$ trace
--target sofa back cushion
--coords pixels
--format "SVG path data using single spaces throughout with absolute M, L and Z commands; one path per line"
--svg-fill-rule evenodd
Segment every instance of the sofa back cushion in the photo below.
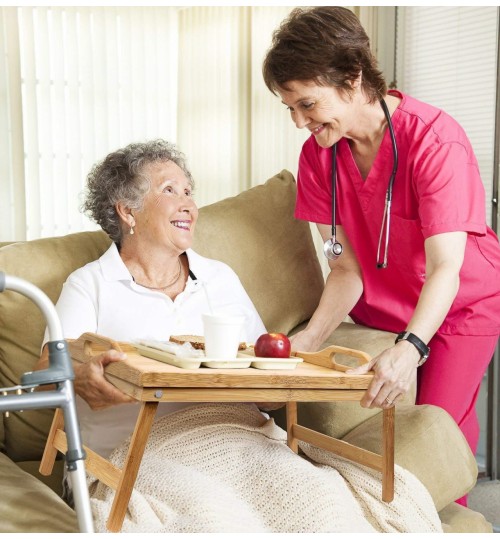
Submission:
M 315 251 L 308 223 L 296 221 L 293 216 L 296 188 L 293 176 L 286 170 L 264 183 L 234 197 L 201 208 L 195 235 L 194 249 L 205 256 L 224 261 L 235 270 L 260 314 L 268 330 L 287 333 L 295 326 L 311 316 L 319 300 L 323 287 L 323 277 Z M 64 281 L 72 271 L 97 258 L 108 248 L 111 242 L 104 232 L 98 231 L 16 243 L 0 248 L 0 270 L 25 279 L 42 289 L 53 302 L 57 301 Z M 16 385 L 23 373 L 32 370 L 39 357 L 45 326 L 45 320 L 35 304 L 20 294 L 7 291 L 0 296 L 0 387 Z M 35 460 L 41 457 L 52 415 L 47 409 L 12 413 L 3 423 L 5 451 L 14 461 Z M 0 426 L 0 451 L 2 442 L 2 431 Z
M 296 184 L 292 174 L 285 170 L 263 183 L 238 195 L 201 208 L 195 235 L 194 249 L 202 255 L 224 261 L 235 271 L 255 305 L 268 331 L 288 333 L 296 326 L 311 317 L 319 301 L 324 285 L 323 274 L 316 254 L 309 223 L 294 219 L 294 210 L 296 195 Z
M 9 275 L 25 279 L 44 291 L 53 302 L 57 301 L 63 284 L 69 274 L 76 269 L 100 256 L 111 242 L 105 233 L 99 231 L 73 234 L 57 238 L 50 238 L 16 243 L 0 248 L 0 269 Z M 30 300 L 17 292 L 5 291 L 0 297 L 0 387 L 9 387 L 19 383 L 20 376 L 25 372 L 31 371 L 40 355 L 40 349 L 46 324 L 45 319 L 36 305 Z M 43 449 L 53 413 L 48 410 L 33 410 L 21 412 L 12 412 L 9 418 L 4 418 L 5 444 L 5 451 L 14 461 L 39 459 Z

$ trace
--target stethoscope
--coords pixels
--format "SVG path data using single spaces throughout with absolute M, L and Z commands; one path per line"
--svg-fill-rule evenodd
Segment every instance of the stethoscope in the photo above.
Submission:
M 392 200 L 392 195 L 393 185 L 397 170 L 398 164 L 398 154 L 396 141 L 390 114 L 387 106 L 383 98 L 380 103 L 385 115 L 387 121 L 392 143 L 393 157 L 393 167 L 386 193 L 385 206 L 379 238 L 377 252 L 377 268 L 387 268 L 388 264 L 388 252 L 390 225 L 390 212 Z M 337 259 L 343 253 L 343 246 L 336 238 L 336 188 L 337 166 L 336 158 L 337 154 L 337 142 L 332 147 L 332 236 L 324 244 L 324 253 L 327 258 L 331 260 Z M 383 262 L 380 262 L 381 247 L 384 233 L 385 228 L 385 240 Z

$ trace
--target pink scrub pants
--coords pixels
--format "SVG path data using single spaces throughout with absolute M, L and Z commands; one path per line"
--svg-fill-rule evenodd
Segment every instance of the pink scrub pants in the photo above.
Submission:
M 476 454 L 480 429 L 475 407 L 482 379 L 493 355 L 499 336 L 473 336 L 436 334 L 430 342 L 431 353 L 428 360 L 418 371 L 417 395 L 416 404 L 429 404 L 441 407 L 451 415 L 458 425 L 465 437 L 473 453 Z M 467 504 L 466 497 L 456 501 L 463 505 Z

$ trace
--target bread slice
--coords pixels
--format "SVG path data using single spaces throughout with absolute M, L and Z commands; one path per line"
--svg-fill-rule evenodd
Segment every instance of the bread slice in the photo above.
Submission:
M 205 349 L 205 339 L 203 336 L 191 335 L 172 335 L 169 340 L 172 342 L 183 345 L 186 342 L 190 342 L 193 348 L 203 350 Z M 247 344 L 244 342 L 240 342 L 239 345 L 238 350 L 244 350 L 247 348 Z

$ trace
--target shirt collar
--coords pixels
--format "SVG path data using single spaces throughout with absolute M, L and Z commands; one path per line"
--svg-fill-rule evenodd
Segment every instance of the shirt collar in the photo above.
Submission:
M 103 254 L 99 260 L 103 276 L 106 281 L 133 281 L 131 274 L 121 258 L 118 251 L 116 244 L 112 243 L 108 250 Z
M 107 281 L 120 281 L 133 282 L 133 279 L 128 269 L 122 259 L 114 242 L 105 253 L 101 256 L 99 260 L 104 279 Z M 193 292 L 199 289 L 200 283 L 199 275 L 203 273 L 203 259 L 191 249 L 185 251 L 188 258 L 190 272 L 185 291 Z

